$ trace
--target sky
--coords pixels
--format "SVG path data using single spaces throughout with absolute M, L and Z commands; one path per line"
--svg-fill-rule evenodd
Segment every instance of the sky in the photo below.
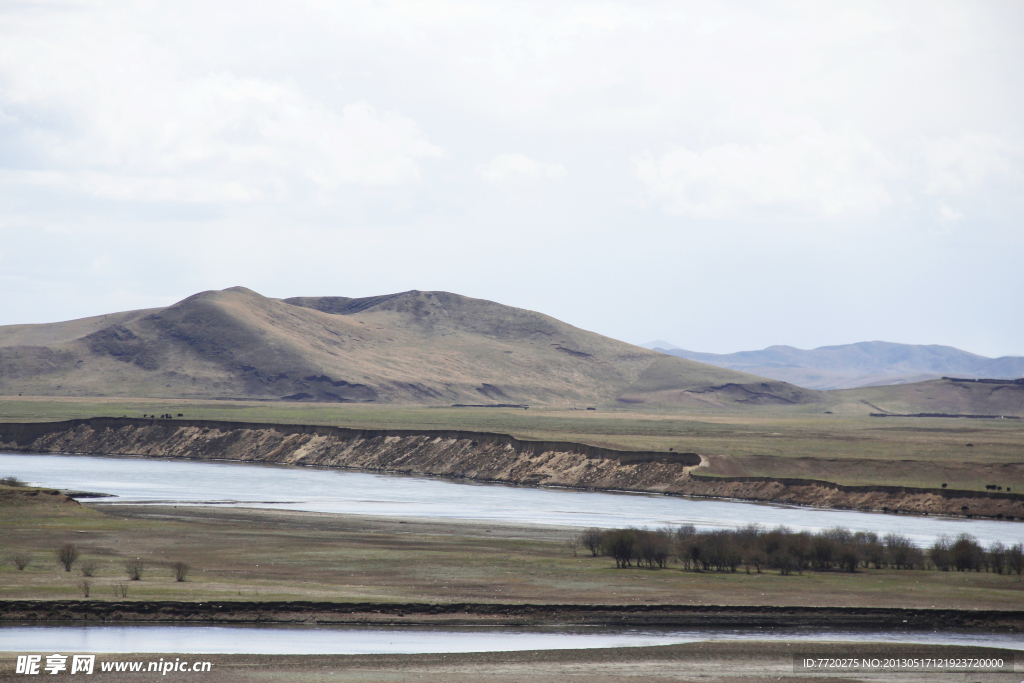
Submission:
M 0 325 L 47 322 L 170 304 L 200 291 L 242 285 L 267 296 L 368 296 L 414 289 L 449 291 L 543 312 L 580 327 L 634 343 L 663 339 L 685 349 L 724 353 L 783 343 L 803 348 L 870 340 L 949 345 L 989 356 L 1024 355 L 1024 116 L 1024 3 L 970 1 L 884 2 L 541 2 L 461 1 L 8 0 L 0 4 Z

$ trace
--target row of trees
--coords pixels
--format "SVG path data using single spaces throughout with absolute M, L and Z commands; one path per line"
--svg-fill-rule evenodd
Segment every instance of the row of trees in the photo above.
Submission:
M 93 577 L 99 568 L 96 562 L 89 560 L 79 561 L 81 554 L 77 546 L 69 543 L 56 549 L 55 554 L 58 564 L 63 567 L 66 572 L 71 572 L 76 563 L 83 577 Z M 126 560 L 124 564 L 124 570 L 130 580 L 135 581 L 141 580 L 146 568 L 145 564 L 140 558 Z M 10 560 L 18 570 L 24 570 L 31 565 L 34 559 L 32 554 L 27 552 L 19 552 L 10 556 Z M 182 562 L 176 562 L 169 565 L 177 582 L 184 582 L 191 569 L 189 564 Z
M 767 567 L 785 575 L 806 570 L 855 572 L 859 569 L 935 569 L 943 571 L 989 571 L 1000 574 L 1024 572 L 1024 544 L 1019 543 L 1009 547 L 997 542 L 985 548 L 970 534 L 962 534 L 954 539 L 942 536 L 926 549 L 919 548 L 907 537 L 897 534 L 881 536 L 871 532 L 852 532 L 844 527 L 815 532 L 793 531 L 783 527 L 768 529 L 755 525 L 733 530 L 713 530 L 699 531 L 690 524 L 673 529 L 589 529 L 569 540 L 574 552 L 582 545 L 594 556 L 610 556 L 619 568 L 632 567 L 663 568 L 673 561 L 681 563 L 686 570 L 735 572 L 742 565 L 749 574 L 752 569 L 759 573 Z

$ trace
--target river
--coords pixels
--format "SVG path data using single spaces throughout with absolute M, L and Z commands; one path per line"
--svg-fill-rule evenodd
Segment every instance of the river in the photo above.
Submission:
M 486 628 L 458 629 L 332 627 L 328 626 L 275 626 L 271 627 L 130 625 L 106 626 L 9 626 L 1 630 L 0 652 L 52 652 L 57 642 L 59 651 L 90 653 L 262 654 L 383 654 L 480 652 L 649 646 L 708 641 L 801 641 L 912 643 L 926 645 L 967 645 L 1024 650 L 1019 634 L 908 631 L 904 632 L 859 631 L 807 628 L 670 630 L 644 629 L 619 630 L 570 628 L 532 629 Z
M 315 468 L 131 457 L 0 454 L 0 476 L 15 476 L 40 486 L 114 494 L 116 498 L 98 498 L 94 502 L 113 503 L 235 506 L 380 516 L 441 518 L 581 527 L 657 527 L 692 523 L 699 528 L 732 528 L 754 523 L 769 527 L 782 525 L 798 530 L 815 530 L 840 526 L 856 531 L 905 534 L 921 546 L 930 544 L 937 536 L 970 533 L 986 545 L 997 540 L 1007 544 L 1024 542 L 1024 524 L 1019 522 L 870 513 L 649 494 L 606 493 L 488 484 L 432 478 Z

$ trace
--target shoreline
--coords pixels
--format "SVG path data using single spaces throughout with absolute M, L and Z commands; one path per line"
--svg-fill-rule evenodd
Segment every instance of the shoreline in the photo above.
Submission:
M 319 464 L 301 463 L 279 463 L 223 458 L 202 458 L 201 462 L 281 467 L 290 467 L 439 480 L 454 483 L 520 488 L 636 496 L 654 496 L 699 501 L 703 500 L 809 510 L 857 512 L 871 514 L 899 516 L 900 510 L 867 509 L 711 495 L 622 489 L 599 489 L 559 484 L 527 484 L 514 482 L 456 477 L 440 474 L 377 470 L 349 467 L 333 467 Z M 283 511 L 307 514 L 350 515 L 355 513 L 318 511 L 276 507 L 276 503 L 262 504 L 258 501 L 210 500 L 134 500 L 120 501 L 118 494 L 61 489 L 60 493 L 77 502 L 94 509 L 125 507 L 173 507 Z M 357 515 L 363 517 L 379 517 L 383 519 L 433 520 L 439 522 L 462 522 L 470 524 L 488 524 L 572 530 L 578 530 L 585 527 L 551 523 L 499 521 L 481 518 L 461 517 L 435 517 L 392 515 Z M 198 459 L 169 456 L 149 456 L 138 454 L 56 453 L 52 452 L 12 452 L 7 455 L 42 455 L 76 457 L 99 457 L 119 459 L 146 459 L 174 461 Z M 989 517 L 976 515 L 936 514 L 923 513 L 918 514 L 902 512 L 903 516 L 914 516 L 953 520 L 976 519 L 994 522 L 1022 523 L 1024 518 Z
M 52 422 L 0 423 L 0 448 L 15 453 L 152 457 L 310 466 L 377 473 L 414 475 L 539 488 L 556 488 L 615 493 L 640 493 L 854 511 L 1024 521 L 1024 493 L 920 488 L 897 486 L 848 486 L 822 480 L 773 477 L 730 477 L 701 474 L 706 458 L 694 453 L 617 450 L 578 443 L 522 440 L 504 434 L 449 430 L 394 430 L 354 429 L 326 426 L 169 419 L 165 420 L 103 417 Z

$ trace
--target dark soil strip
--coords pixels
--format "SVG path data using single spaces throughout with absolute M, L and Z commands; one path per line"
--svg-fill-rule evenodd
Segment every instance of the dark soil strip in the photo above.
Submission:
M 728 628 L 779 627 L 866 628 L 877 630 L 963 629 L 1024 633 L 1024 611 L 744 606 L 617 605 L 555 605 L 463 603 L 434 604 L 424 603 L 370 603 L 217 601 L 213 602 L 76 600 L 71 601 L 0 601 L 0 622 L 80 622 L 105 623 L 120 622 L 234 624 L 258 623 L 303 624 L 423 625 L 439 626 L 480 625 L 524 626 L 541 625 L 585 625 L 615 627 Z

